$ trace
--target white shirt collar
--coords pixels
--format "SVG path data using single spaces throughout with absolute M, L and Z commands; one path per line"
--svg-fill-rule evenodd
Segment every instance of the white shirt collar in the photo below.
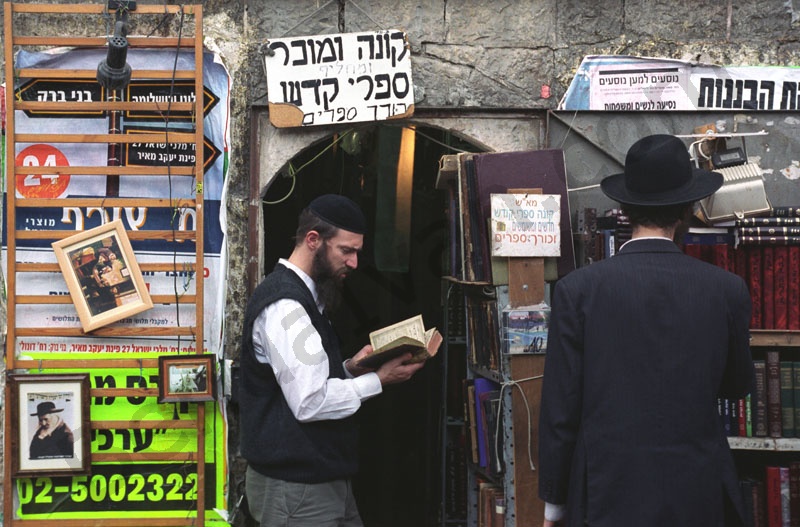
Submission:
M 673 242 L 673 240 L 666 237 L 652 236 L 650 237 L 640 237 L 631 239 L 622 244 L 619 249 L 620 250 L 627 245 L 632 242 L 638 241 L 641 240 L 664 240 L 668 241 Z
M 321 314 L 324 309 L 324 305 L 321 304 L 317 294 L 316 285 L 313 279 L 301 269 L 297 266 L 286 259 L 280 258 L 278 262 L 295 272 L 303 281 L 309 289 L 315 302 Z

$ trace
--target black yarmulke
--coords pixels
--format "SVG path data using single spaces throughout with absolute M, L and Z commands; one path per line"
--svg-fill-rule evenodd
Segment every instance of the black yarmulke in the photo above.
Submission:
M 341 195 L 327 194 L 316 198 L 308 205 L 308 209 L 322 220 L 336 227 L 358 234 L 364 234 L 366 230 L 366 221 L 362 211 L 355 202 Z

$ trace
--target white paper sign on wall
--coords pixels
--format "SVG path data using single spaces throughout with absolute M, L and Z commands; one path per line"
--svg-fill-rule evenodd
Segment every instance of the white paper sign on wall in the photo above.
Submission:
M 560 219 L 560 195 L 554 194 L 491 194 L 491 256 L 524 257 L 558 257 L 561 252 Z
M 406 33 L 395 29 L 377 31 L 271 39 L 266 43 L 265 64 L 266 68 L 270 122 L 277 127 L 298 127 L 404 118 L 413 115 L 414 99 L 411 69 L 411 53 Z

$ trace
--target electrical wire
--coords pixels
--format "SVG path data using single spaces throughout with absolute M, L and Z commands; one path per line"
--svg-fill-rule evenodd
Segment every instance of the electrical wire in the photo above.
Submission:
M 180 4 L 180 14 L 177 41 L 176 45 L 166 111 L 164 115 L 165 142 L 166 154 L 166 162 L 168 182 L 168 196 L 171 207 L 173 200 L 173 189 L 171 167 L 171 144 L 169 140 L 169 136 L 171 112 L 171 104 L 174 96 L 178 59 L 180 54 L 182 34 L 184 23 L 184 5 Z M 178 292 L 178 274 L 177 249 L 173 249 L 173 291 L 175 299 L 176 326 L 181 327 L 180 314 L 180 296 L 183 294 Z M 170 224 L 172 232 L 172 239 L 174 243 L 177 238 L 176 222 L 179 217 L 179 208 L 174 208 Z M 179 353 L 181 348 L 181 335 L 177 335 L 177 348 Z M 195 268 L 194 277 L 196 280 L 198 271 Z M 196 96 L 203 97 L 202 93 Z
M 293 179 L 292 186 L 288 193 L 283 197 L 276 201 L 272 201 L 262 200 L 262 203 L 268 205 L 273 205 L 278 204 L 288 199 L 295 187 L 295 183 L 296 175 L 319 158 L 326 152 L 334 146 L 345 137 L 353 132 L 353 129 L 348 129 L 313 157 L 298 168 L 296 170 L 290 162 L 289 164 L 289 174 Z
M 532 448 L 532 428 L 531 416 L 532 412 L 524 391 L 519 383 L 535 380 L 542 379 L 544 375 L 538 375 L 530 377 L 516 380 L 505 381 L 501 386 L 500 393 L 500 399 L 498 415 L 502 415 L 503 403 L 503 391 L 509 387 L 515 387 L 519 390 L 521 397 L 526 409 L 527 421 L 527 451 L 530 468 L 533 471 L 537 470 L 533 461 Z M 501 419 L 498 418 L 494 437 L 495 445 L 495 461 L 497 466 L 500 466 L 499 450 L 498 446 L 500 433 L 500 425 Z

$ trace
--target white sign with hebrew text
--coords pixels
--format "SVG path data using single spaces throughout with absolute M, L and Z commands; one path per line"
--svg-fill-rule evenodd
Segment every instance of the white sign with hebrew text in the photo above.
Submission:
M 271 39 L 266 44 L 265 64 L 266 68 L 270 122 L 277 127 L 296 127 L 394 119 L 412 116 L 414 109 L 414 98 L 411 71 L 411 53 L 406 34 L 398 30 L 383 30 L 379 31 Z
M 560 195 L 554 194 L 491 194 L 491 256 L 524 257 L 556 257 L 561 255 L 560 216 Z

